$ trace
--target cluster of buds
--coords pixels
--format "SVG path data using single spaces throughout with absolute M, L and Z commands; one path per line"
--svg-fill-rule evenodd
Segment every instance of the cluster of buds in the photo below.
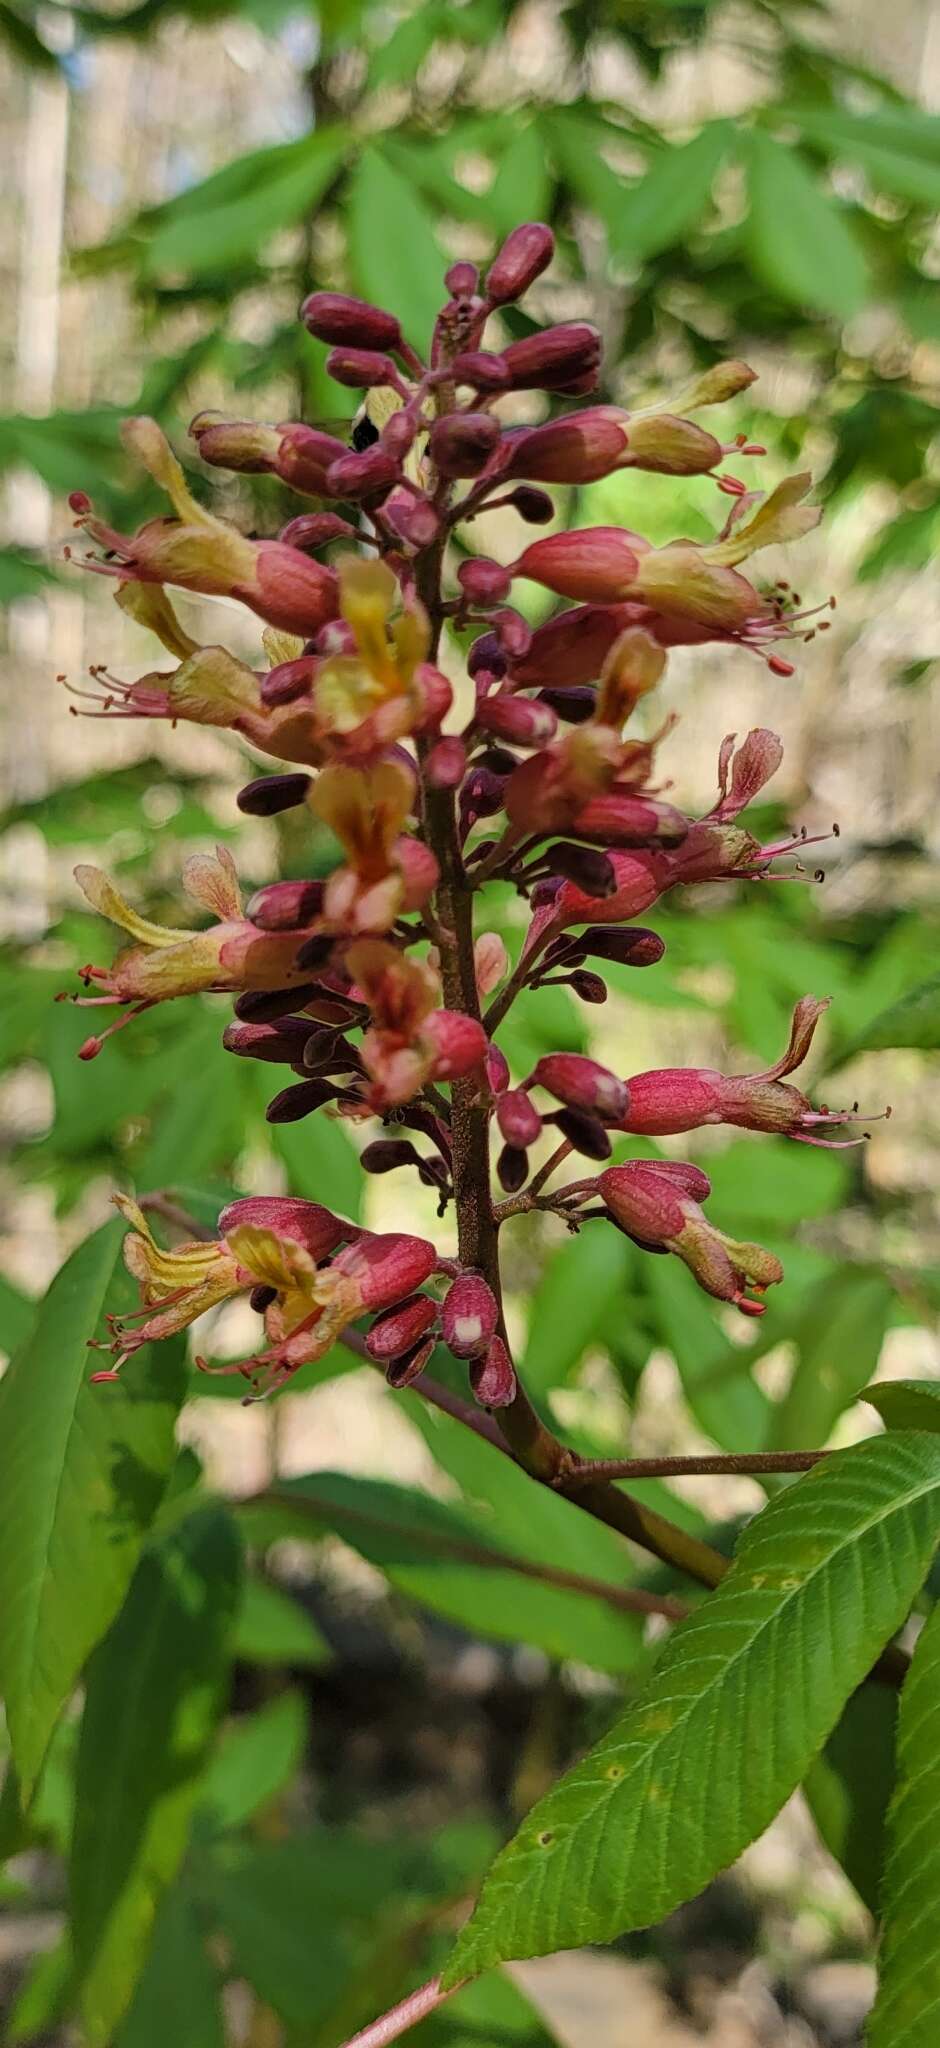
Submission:
M 126 537 L 97 520 L 84 493 L 71 499 L 78 525 L 101 550 L 86 565 L 115 581 L 117 603 L 160 641 L 176 665 L 128 683 L 95 668 L 92 689 L 75 693 L 91 714 L 224 726 L 282 766 L 241 790 L 241 809 L 266 817 L 294 805 L 332 829 L 341 857 L 326 879 L 273 881 L 243 902 L 229 855 L 195 857 L 183 884 L 213 921 L 199 929 L 161 927 L 138 913 L 98 869 L 77 870 L 86 898 L 132 940 L 109 967 L 85 967 L 83 1004 L 116 1007 L 117 1019 L 80 1049 L 90 1059 L 128 1018 L 168 998 L 223 991 L 236 998 L 225 1050 L 290 1070 L 267 1112 L 273 1123 L 322 1113 L 369 1126 L 360 1159 L 365 1173 L 411 1172 L 458 1216 L 458 1257 L 442 1256 L 428 1238 L 363 1231 L 317 1203 L 255 1198 L 224 1210 L 215 1240 L 162 1249 L 132 1202 L 126 1256 L 144 1305 L 112 1331 L 117 1362 L 243 1291 L 265 1320 L 265 1346 L 237 1366 L 258 1393 L 279 1386 L 356 1324 L 359 1344 L 399 1387 L 421 1375 L 436 1343 L 466 1364 L 474 1398 L 498 1410 L 518 1395 L 490 1247 L 507 1216 L 527 1207 L 553 1208 L 572 1228 L 601 1215 L 650 1252 L 676 1254 L 707 1292 L 753 1316 L 782 1270 L 770 1252 L 726 1238 L 703 1214 L 710 1184 L 697 1165 L 620 1158 L 632 1135 L 655 1140 L 719 1123 L 818 1144 L 857 1142 L 828 1134 L 854 1117 L 816 1108 L 787 1078 L 806 1056 L 824 1002 L 798 1003 L 786 1054 L 763 1073 L 727 1076 L 705 1068 L 620 1074 L 569 1050 L 545 1054 L 528 1073 L 513 1074 L 497 1035 L 512 1001 L 560 983 L 589 1005 L 606 1000 L 608 967 L 654 968 L 665 945 L 641 919 L 674 886 L 801 874 L 805 834 L 764 846 L 739 818 L 780 765 L 781 742 L 765 728 L 720 745 L 716 803 L 699 818 L 664 800 L 654 761 L 670 721 L 630 723 L 659 686 L 670 647 L 719 640 L 755 651 L 776 676 L 792 672 L 778 646 L 818 630 L 785 585 L 758 587 L 740 569 L 759 549 L 804 535 L 818 520 L 803 474 L 761 494 L 724 465 L 764 453 L 742 434 L 725 443 L 691 416 L 746 390 L 753 373 L 739 361 L 718 362 L 669 400 L 626 410 L 590 400 L 601 374 L 598 333 L 584 321 L 536 330 L 506 345 L 485 330 L 552 262 L 551 231 L 531 223 L 510 235 L 484 279 L 467 262 L 453 264 L 426 361 L 390 313 L 340 293 L 314 291 L 300 311 L 335 380 L 368 394 L 353 446 L 301 421 L 271 425 L 201 413 L 191 429 L 203 465 L 273 475 L 315 501 L 270 540 L 249 539 L 202 504 L 154 421 L 130 420 L 125 442 L 168 496 L 173 513 Z M 577 486 L 627 469 L 712 477 L 729 509 L 713 541 L 654 546 L 639 533 L 611 526 L 543 533 L 504 564 L 472 551 L 473 521 L 498 505 L 533 527 L 556 520 L 548 485 Z M 168 589 L 238 600 L 263 622 L 257 666 L 189 636 Z M 525 907 L 528 927 L 514 968 L 494 931 L 474 932 L 474 909 L 492 878 L 513 888 Z M 444 628 L 469 638 L 470 703 L 457 719 L 441 652 Z M 533 632 L 511 600 L 521 578 L 567 602 Z M 534 390 L 559 404 L 540 424 L 504 423 L 499 401 Z M 574 1151 L 600 1170 L 549 1194 L 548 1176 Z M 505 1201 L 495 1202 L 483 1164 L 490 1144 Z M 555 1152 L 532 1173 L 530 1156 L 549 1128 Z

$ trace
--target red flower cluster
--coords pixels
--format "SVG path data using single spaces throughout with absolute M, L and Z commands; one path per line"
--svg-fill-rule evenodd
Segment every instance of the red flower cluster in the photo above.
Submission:
M 753 373 L 738 361 L 716 363 L 667 404 L 559 410 L 537 426 L 505 425 L 498 411 L 504 394 L 538 390 L 563 403 L 595 391 L 601 354 L 595 329 L 575 321 L 485 349 L 487 321 L 528 289 L 553 258 L 551 231 L 532 223 L 511 234 L 482 284 L 471 264 L 454 264 L 426 363 L 388 312 L 339 293 L 313 292 L 300 311 L 340 383 L 369 391 L 371 442 L 357 449 L 303 422 L 270 425 L 201 414 L 191 429 L 204 464 L 267 473 L 334 508 L 303 511 L 274 540 L 250 540 L 203 506 L 154 421 L 128 421 L 126 443 L 168 495 L 173 513 L 126 537 L 97 520 L 84 493 L 72 497 L 78 525 L 105 551 L 86 565 L 116 581 L 118 604 L 157 635 L 176 665 L 126 683 L 94 670 L 96 713 L 225 726 L 288 768 L 249 784 L 238 801 L 255 815 L 305 806 L 335 834 L 343 857 L 326 881 L 278 881 L 243 903 L 229 855 L 191 860 L 183 882 L 213 920 L 204 930 L 163 928 L 138 915 L 99 870 L 77 870 L 86 897 L 132 939 L 109 968 L 87 967 L 85 1004 L 122 1006 L 119 1021 L 171 997 L 225 990 L 237 999 L 223 1042 L 232 1054 L 282 1064 L 294 1077 L 269 1105 L 273 1122 L 325 1113 L 386 1126 L 361 1153 L 365 1172 L 411 1169 L 458 1213 L 460 1257 L 443 1259 L 425 1238 L 364 1232 L 318 1204 L 273 1199 L 238 1202 L 220 1216 L 218 1239 L 163 1251 L 131 1202 L 127 1262 L 141 1284 L 143 1309 L 114 1330 L 117 1361 L 244 1289 L 266 1320 L 266 1346 L 239 1369 L 261 1390 L 277 1386 L 364 1317 L 366 1350 L 399 1386 L 419 1375 L 438 1339 L 466 1363 L 476 1399 L 495 1408 L 516 1398 L 495 1263 L 478 1249 L 508 1214 L 538 1201 L 577 1223 L 601 1213 L 646 1249 L 676 1253 L 708 1292 L 754 1315 L 782 1269 L 770 1253 L 726 1238 L 702 1213 L 710 1185 L 698 1167 L 662 1160 L 607 1165 L 615 1138 L 668 1136 L 717 1122 L 824 1144 L 836 1114 L 816 1109 L 786 1078 L 805 1057 L 824 1002 L 799 1003 L 786 1055 L 760 1075 L 668 1069 L 623 1077 L 580 1055 L 557 1051 L 514 1079 L 495 1035 L 518 992 L 561 981 L 588 1003 L 606 1000 L 605 962 L 652 967 L 665 950 L 656 933 L 634 922 L 677 884 L 769 877 L 803 839 L 762 846 L 737 819 L 780 764 L 781 742 L 765 729 L 720 747 L 717 800 L 706 817 L 690 818 L 660 796 L 653 778 L 658 741 L 629 731 L 635 708 L 658 687 L 669 647 L 714 640 L 752 648 L 777 675 L 791 672 L 775 646 L 813 632 L 779 586 L 763 591 L 740 568 L 760 548 L 804 535 L 819 518 L 800 475 L 762 496 L 721 465 L 763 453 L 743 436 L 724 444 L 689 416 L 746 389 Z M 471 551 L 474 518 L 497 505 L 540 527 L 556 517 L 546 485 L 580 485 L 622 469 L 713 477 L 731 509 L 712 542 L 655 545 L 615 526 L 543 533 L 505 565 Z M 189 637 L 167 588 L 238 599 L 266 623 L 257 667 Z M 512 973 L 500 938 L 474 928 L 474 906 L 492 877 L 512 884 L 531 909 L 521 957 Z M 469 634 L 473 705 L 458 727 L 440 649 L 444 625 Z M 511 601 L 515 579 L 530 579 L 569 603 L 533 633 Z M 603 1166 L 593 1177 L 543 1196 L 549 1173 L 572 1150 Z M 510 1200 L 494 1207 L 481 1165 L 491 1124 L 498 1135 L 497 1175 Z M 530 1181 L 529 1153 L 551 1124 L 558 1151 Z M 108 1031 L 81 1048 L 91 1059 Z

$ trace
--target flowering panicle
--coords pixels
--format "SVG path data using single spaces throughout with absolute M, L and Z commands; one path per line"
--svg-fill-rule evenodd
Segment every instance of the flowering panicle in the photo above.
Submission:
M 699 1167 L 656 1158 L 610 1163 L 613 1148 L 721 1123 L 822 1145 L 857 1113 L 817 1109 L 788 1078 L 805 1057 L 825 1004 L 807 996 L 796 1008 L 788 1051 L 760 1073 L 665 1069 L 625 1075 L 570 1049 L 543 1052 L 529 1072 L 513 1073 L 498 1038 L 502 1019 L 520 992 L 562 984 L 588 1005 L 604 1002 L 611 967 L 655 968 L 665 945 L 640 919 L 675 886 L 800 874 L 805 835 L 763 846 L 740 818 L 781 763 L 781 741 L 763 727 L 720 745 L 717 801 L 697 818 L 666 799 L 657 762 L 672 721 L 635 715 L 658 688 L 671 647 L 713 641 L 750 648 L 779 676 L 792 666 L 776 649 L 826 626 L 779 582 L 764 587 L 741 568 L 767 546 L 800 539 L 820 517 L 801 474 L 762 494 L 736 473 L 765 452 L 743 434 L 725 441 L 695 415 L 746 390 L 754 373 L 737 360 L 716 363 L 678 392 L 628 409 L 597 401 L 601 346 L 594 326 L 574 319 L 502 343 L 487 322 L 536 282 L 554 256 L 550 229 L 530 222 L 510 234 L 486 275 L 454 262 L 426 361 L 391 313 L 340 292 L 313 291 L 300 311 L 337 381 L 368 394 L 369 441 L 354 447 L 307 422 L 262 423 L 202 412 L 190 432 L 208 468 L 269 473 L 310 499 L 273 539 L 251 539 L 205 506 L 153 420 L 128 421 L 125 444 L 167 495 L 172 512 L 125 536 L 100 521 L 80 491 L 71 506 L 93 549 L 85 566 L 114 580 L 120 608 L 154 634 L 174 664 L 124 682 L 97 668 L 75 703 L 89 714 L 225 726 L 282 767 L 247 783 L 237 799 L 243 812 L 268 818 L 292 806 L 328 827 L 339 847 L 332 873 L 265 884 L 243 906 L 230 855 L 196 856 L 182 880 L 208 919 L 200 929 L 162 927 L 138 913 L 97 868 L 76 871 L 86 898 L 130 938 L 109 967 L 85 967 L 80 1003 L 118 1009 L 111 1031 L 158 1001 L 211 991 L 235 998 L 224 1049 L 287 1070 L 267 1113 L 274 1123 L 327 1113 L 363 1125 L 365 1173 L 410 1172 L 458 1217 L 456 1259 L 419 1236 L 364 1231 L 317 1203 L 255 1197 L 222 1211 L 215 1240 L 159 1247 L 140 1208 L 122 1196 L 128 1265 L 140 1284 L 142 1309 L 113 1326 L 114 1371 L 139 1348 L 245 1292 L 265 1321 L 255 1357 L 235 1365 L 257 1393 L 279 1387 L 356 1323 L 366 1352 L 398 1387 L 420 1378 L 437 1342 L 465 1364 L 474 1398 L 497 1411 L 521 1397 L 503 1320 L 495 1233 L 519 1208 L 553 1208 L 572 1228 L 601 1215 L 650 1252 L 674 1252 L 707 1292 L 753 1316 L 782 1271 L 773 1254 L 726 1237 L 703 1213 L 710 1185 Z M 551 485 L 576 486 L 629 469 L 713 479 L 726 511 L 712 541 L 653 544 L 640 533 L 610 525 L 531 536 L 506 563 L 473 551 L 474 520 L 498 505 L 528 528 L 552 525 Z M 257 659 L 194 639 L 170 592 L 237 600 L 259 619 Z M 474 902 L 494 877 L 528 904 L 528 930 L 514 967 L 498 932 L 474 922 Z M 516 579 L 533 581 L 565 602 L 533 631 L 513 601 Z M 439 650 L 445 625 L 470 644 L 460 717 Z M 557 403 L 537 426 L 502 420 L 500 398 L 535 390 Z M 547 1192 L 549 1175 L 571 1151 L 596 1164 L 588 1178 Z M 489 1144 L 505 1200 L 494 1203 L 485 1168 Z M 529 1154 L 549 1138 L 556 1150 L 532 1176 Z M 108 1029 L 81 1047 L 85 1059 L 99 1052 Z

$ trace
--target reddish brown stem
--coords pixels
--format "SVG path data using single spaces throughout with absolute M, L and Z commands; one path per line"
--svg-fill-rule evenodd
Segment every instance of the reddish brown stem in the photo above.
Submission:
M 433 2012 L 460 1986 L 442 1989 L 440 1976 L 435 1976 L 344 2043 L 342 2048 L 384 2048 Z
M 582 1460 L 566 1480 L 566 1491 L 592 1479 L 612 1480 L 704 1476 L 713 1474 L 748 1475 L 805 1472 L 829 1454 L 824 1449 L 799 1452 L 706 1454 L 694 1454 L 619 1460 Z

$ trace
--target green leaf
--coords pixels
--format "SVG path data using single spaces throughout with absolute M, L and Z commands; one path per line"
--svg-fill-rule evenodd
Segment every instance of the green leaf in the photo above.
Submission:
M 58 584 L 61 580 L 54 569 L 39 556 L 23 548 L 8 545 L 0 548 L 0 605 L 6 607 L 22 598 L 41 596 L 50 586 Z
M 426 348 L 441 303 L 440 254 L 435 239 L 433 217 L 416 191 L 376 146 L 363 149 L 349 183 L 348 208 L 349 253 L 355 287 L 367 300 L 388 308 L 400 316 L 406 338 L 419 348 Z
M 847 320 L 863 306 L 870 289 L 865 257 L 837 203 L 826 193 L 797 151 L 755 128 L 749 136 L 748 184 L 750 207 L 746 230 L 750 259 L 756 273 L 771 290 L 796 306 Z
M 631 1267 L 630 1246 L 616 1231 L 586 1229 L 565 1243 L 549 1260 L 533 1299 L 522 1370 L 524 1384 L 534 1399 L 565 1383 L 620 1301 L 625 1299 Z
M 520 1474 L 529 1502 L 529 1520 L 522 1528 L 512 1466 L 497 1452 L 482 1444 L 481 1449 L 504 1466 L 508 1511 L 499 1516 L 441 1502 L 414 1489 L 339 1473 L 319 1472 L 281 1483 L 276 1491 L 242 1507 L 241 1515 L 249 1542 L 267 1543 L 287 1535 L 312 1539 L 332 1530 L 379 1568 L 404 1595 L 484 1636 L 532 1642 L 555 1657 L 573 1657 L 602 1669 L 627 1670 L 636 1662 L 642 1634 L 635 1615 L 617 1609 L 617 1595 L 629 1573 L 622 1549 L 610 1531 L 592 1525 L 569 1503 L 546 1493 L 547 1513 L 527 1476 Z M 568 1571 L 587 1581 L 583 1591 L 564 1582 Z M 553 1568 L 562 1574 L 561 1583 L 554 1583 Z
M 618 223 L 624 198 L 623 178 L 609 166 L 601 152 L 604 145 L 612 140 L 611 131 L 602 124 L 580 112 L 565 108 L 552 108 L 546 118 L 547 130 L 564 179 L 581 203 L 597 213 L 610 234 Z
M 298 1601 L 276 1584 L 253 1572 L 245 1575 L 234 1639 L 234 1655 L 241 1660 L 266 1665 L 299 1667 L 316 1667 L 329 1660 L 330 1651 L 324 1637 Z
M 145 1549 L 124 1607 L 89 1667 L 76 1777 L 76 1818 L 70 1869 L 73 1932 L 81 2011 L 90 2048 L 105 2048 L 130 2001 L 147 1952 L 159 1900 L 176 1875 L 188 1839 L 192 1810 L 223 1699 L 241 1563 L 235 1526 L 228 1512 L 210 1503 L 185 1516 Z
M 686 1401 L 697 1424 L 723 1449 L 738 1451 L 764 1444 L 771 1420 L 771 1406 L 766 1396 L 750 1375 L 748 1353 L 741 1355 L 740 1369 L 726 1375 L 720 1371 L 729 1354 L 729 1344 L 717 1320 L 714 1305 L 703 1293 L 687 1269 L 673 1259 L 647 1259 L 643 1279 L 653 1321 L 662 1343 L 674 1354 Z
M 253 1714 L 241 1717 L 226 1730 L 204 1778 L 199 1797 L 200 1817 L 213 1832 L 238 1827 L 273 1799 L 300 1767 L 307 1738 L 307 1709 L 301 1693 L 287 1690 Z
M 66 1933 L 51 1947 L 34 1958 L 19 1988 L 16 1999 L 8 2018 L 5 2039 L 8 2048 L 16 2048 L 16 2044 L 30 2042 L 39 2037 L 48 2038 L 51 2031 L 64 2016 L 72 1981 L 72 1958 L 70 1942 Z
M 940 1431 L 940 1381 L 897 1380 L 880 1383 L 866 1389 L 863 1398 L 868 1405 L 876 1409 L 888 1429 Z
M 940 121 L 924 113 L 910 121 L 903 112 L 891 115 L 858 115 L 834 108 L 821 109 L 787 110 L 786 118 L 798 125 L 807 142 L 818 144 L 829 154 L 858 162 L 876 188 L 886 190 L 913 201 L 935 206 L 940 200 Z
M 538 220 L 544 218 L 550 199 L 550 182 L 546 166 L 545 146 L 539 123 L 533 120 L 519 126 L 500 161 L 496 176 L 485 197 L 485 205 L 489 219 L 498 234 L 506 234 L 521 220 Z
M 125 1226 L 114 1221 L 78 1247 L 55 1278 L 27 1343 L 0 1384 L 0 1684 L 5 1699 L 13 1753 L 27 1798 L 34 1784 L 59 1712 L 75 1685 L 88 1654 L 111 1624 L 132 1576 L 145 1534 L 159 1504 L 172 1460 L 175 1415 L 183 1393 L 185 1370 L 180 1342 L 146 1348 L 118 1386 L 91 1386 L 88 1377 L 99 1361 L 88 1342 L 102 1327 L 103 1313 L 136 1305 L 136 1291 L 119 1263 Z
M 940 1608 L 935 1608 L 919 1638 L 901 1698 L 897 1744 L 898 1780 L 888 1819 L 888 1849 L 882 1897 L 883 1930 L 879 1961 L 879 1986 L 867 2033 L 868 2048 L 933 2048 L 940 2020 L 940 1748 L 937 1741 L 937 1719 L 940 1708 Z
M 767 1448 L 775 1450 L 807 1449 L 824 1446 L 841 1412 L 855 1400 L 878 1365 L 894 1294 L 881 1274 L 848 1269 L 813 1291 L 795 1334 L 798 1356 L 784 1399 L 775 1407 Z
M 871 1020 L 851 1043 L 840 1052 L 840 1061 L 845 1061 L 864 1051 L 899 1048 L 909 1048 L 928 1051 L 940 1050 L 940 976 L 935 976 L 924 982 Z
M 323 1202 L 346 1217 L 358 1221 L 361 1216 L 364 1176 L 359 1164 L 359 1155 L 339 1119 L 321 1114 L 305 1120 L 272 1126 L 270 1134 L 275 1151 L 287 1169 L 290 1192 L 303 1198 Z M 278 1092 L 275 1086 L 270 1087 L 270 1096 Z
M 184 1886 L 178 1883 L 163 1899 L 155 1922 L 151 1947 L 129 2011 L 115 2038 L 115 2048 L 191 2048 L 224 2048 L 224 2033 L 217 1972 L 210 1960 L 196 1904 Z
M 846 1701 L 911 1607 L 940 1535 L 940 1442 L 912 1435 L 878 1439 L 838 1454 L 780 1494 L 744 1532 L 735 1561 L 719 1588 L 673 1633 L 644 1692 L 623 1719 L 538 1805 L 492 1867 L 475 1914 L 459 1939 L 444 1976 L 449 1984 L 501 1961 L 599 1941 L 655 1923 L 696 1893 L 765 1827 L 804 1776 Z
M 441 19 L 438 9 L 424 0 L 424 4 L 419 5 L 396 24 L 391 33 L 371 54 L 369 62 L 369 83 L 371 88 L 412 82 L 438 35 Z
M 10 1357 L 24 1344 L 33 1326 L 37 1310 L 37 1303 L 21 1292 L 5 1274 L 0 1273 L 0 1348 Z
M 709 201 L 714 179 L 730 145 L 730 129 L 722 120 L 706 124 L 690 142 L 676 147 L 663 147 L 640 182 L 632 187 L 623 186 L 615 217 L 608 221 L 612 254 L 621 260 L 637 263 L 681 241 L 697 224 Z
M 820 1756 L 814 1761 L 803 1788 L 826 1849 L 835 1857 L 873 1915 L 877 1915 L 884 1856 L 886 1818 L 894 1781 L 897 1696 L 893 1687 L 872 1680 L 853 1694 Z

